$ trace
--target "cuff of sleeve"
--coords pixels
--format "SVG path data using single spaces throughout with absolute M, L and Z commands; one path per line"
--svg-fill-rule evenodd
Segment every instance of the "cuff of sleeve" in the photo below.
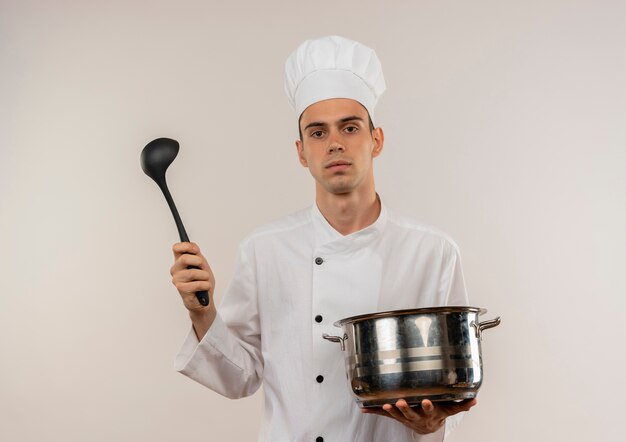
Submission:
M 422 435 L 412 431 L 412 440 L 415 442 L 440 442 L 444 441 L 446 430 L 446 426 L 444 422 L 444 425 L 438 430 L 433 433 Z
M 445 429 L 444 442 L 455 428 L 459 426 L 460 422 L 465 414 L 465 412 L 462 412 L 452 416 L 449 416 L 445 421 L 444 427 Z
M 227 336 L 227 327 L 218 313 L 215 318 L 209 329 L 201 341 L 198 341 L 194 328 L 192 326 L 180 350 L 175 359 L 175 369 L 179 372 L 190 372 L 194 371 L 194 357 L 200 347 L 209 353 L 216 354 L 222 354 L 219 347 L 220 342 L 224 342 Z

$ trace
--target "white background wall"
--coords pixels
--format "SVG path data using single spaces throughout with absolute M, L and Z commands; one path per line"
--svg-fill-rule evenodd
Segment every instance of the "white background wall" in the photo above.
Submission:
M 171 245 L 178 237 L 163 197 L 139 167 L 140 149 L 152 139 L 165 135 L 180 140 L 182 152 L 167 174 L 170 186 L 191 238 L 201 245 L 218 278 L 218 299 L 231 276 L 237 243 L 257 225 L 313 203 L 313 182 L 295 156 L 296 119 L 282 91 L 283 60 L 303 39 L 338 33 L 374 47 L 383 63 L 388 89 L 377 109 L 377 123 L 387 131 L 385 151 L 376 163 L 378 189 L 388 206 L 446 230 L 460 244 L 471 303 L 503 317 L 501 326 L 486 333 L 483 348 L 486 377 L 478 403 L 451 439 L 455 441 L 623 441 L 624 333 L 626 222 L 626 4 L 622 1 L 429 1 L 253 2 L 0 0 L 0 441 L 99 441 L 255 440 L 261 414 L 261 394 L 240 401 L 227 400 L 175 373 L 172 360 L 188 330 L 188 318 L 170 281 Z

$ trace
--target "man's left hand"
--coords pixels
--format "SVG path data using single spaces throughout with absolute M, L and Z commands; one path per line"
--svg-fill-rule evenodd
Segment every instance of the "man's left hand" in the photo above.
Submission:
M 367 414 L 375 414 L 392 418 L 400 422 L 414 431 L 420 434 L 429 434 L 434 432 L 443 426 L 446 418 L 464 411 L 467 411 L 477 403 L 476 399 L 469 399 L 458 402 L 441 402 L 436 405 L 431 401 L 426 399 L 421 402 L 421 406 L 410 407 L 404 399 L 400 399 L 394 405 L 390 404 L 385 404 L 382 408 L 364 408 L 360 410 Z

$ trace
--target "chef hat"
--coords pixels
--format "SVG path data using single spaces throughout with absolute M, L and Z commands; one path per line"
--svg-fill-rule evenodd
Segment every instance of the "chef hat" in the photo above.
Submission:
M 300 116 L 307 107 L 319 101 L 334 98 L 347 98 L 355 100 L 362 104 L 373 119 L 373 110 L 380 96 L 386 88 L 381 65 L 374 51 L 358 42 L 337 36 L 331 36 L 312 40 L 308 40 L 301 44 L 287 59 L 285 67 L 285 90 L 292 106 Z

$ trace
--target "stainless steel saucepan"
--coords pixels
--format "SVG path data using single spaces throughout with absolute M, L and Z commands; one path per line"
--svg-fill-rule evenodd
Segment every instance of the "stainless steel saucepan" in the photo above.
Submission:
M 352 391 L 360 407 L 377 407 L 403 398 L 410 404 L 418 404 L 424 399 L 435 401 L 444 401 L 474 398 L 482 384 L 483 374 L 481 347 L 482 331 L 500 325 L 500 318 L 480 322 L 478 316 L 487 312 L 484 308 L 449 306 L 383 312 L 346 318 L 333 323 L 344 332 L 339 336 L 322 335 L 324 339 L 340 344 L 345 357 L 347 376 Z

